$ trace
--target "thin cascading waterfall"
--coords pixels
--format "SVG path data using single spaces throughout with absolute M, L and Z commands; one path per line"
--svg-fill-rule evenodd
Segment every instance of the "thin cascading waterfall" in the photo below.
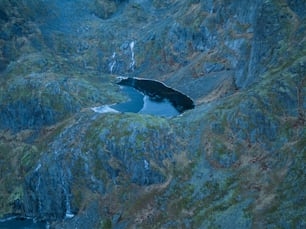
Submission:
M 40 199 L 40 197 L 39 195 L 37 199 L 38 203 L 38 213 L 42 212 L 43 207 L 42 209 L 42 203 Z M 41 178 L 38 174 L 38 179 L 36 189 L 36 193 L 39 193 L 40 191 Z
M 207 6 L 209 9 L 209 13 L 211 16 L 214 12 L 214 1 L 210 0 L 208 1 L 206 1 Z
M 41 177 L 39 173 L 40 168 L 42 167 L 41 163 L 39 163 L 36 168 L 35 167 L 34 173 L 36 173 L 38 178 L 36 185 L 35 190 L 36 193 L 40 193 Z M 43 208 L 42 207 L 42 203 L 40 199 L 41 199 L 39 195 L 37 195 L 38 209 L 37 208 L 38 213 L 42 212 Z
M 116 58 L 115 60 L 116 56 L 116 52 L 113 52 L 112 56 L 112 60 L 109 65 L 109 70 L 112 75 L 113 73 L 113 71 L 116 64 Z
M 74 215 L 71 210 L 70 200 L 69 196 L 70 196 L 68 191 L 66 190 L 68 189 L 63 186 L 63 189 L 65 197 L 65 205 L 66 209 L 65 218 L 70 218 L 74 217 Z
M 65 207 L 65 218 L 73 218 L 74 216 L 74 215 L 71 210 L 70 199 L 71 193 L 70 195 L 69 188 L 69 187 L 66 181 L 68 181 L 65 179 L 68 179 L 69 173 L 68 171 L 61 171 L 61 179 L 62 177 L 61 184 L 64 195 Z
M 130 46 L 131 53 L 131 57 L 130 70 L 133 71 L 134 71 L 136 64 L 135 55 L 134 51 L 135 41 L 131 41 L 133 42 L 130 42 L 129 46 Z
M 214 8 L 212 6 L 210 9 L 210 12 L 209 12 L 211 16 L 213 14 Z
M 144 169 L 148 171 L 149 169 L 150 171 L 150 166 L 149 162 L 145 159 L 143 160 L 144 164 Z

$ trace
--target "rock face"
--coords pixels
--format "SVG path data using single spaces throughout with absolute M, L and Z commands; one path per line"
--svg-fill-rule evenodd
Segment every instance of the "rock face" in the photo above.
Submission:
M 105 196 L 110 195 L 119 187 L 128 185 L 136 190 L 146 186 L 152 186 L 165 182 L 167 177 L 165 161 L 174 163 L 173 158 L 174 152 L 165 144 L 180 145 L 179 140 L 168 123 L 163 119 L 145 115 L 141 118 L 134 114 L 114 114 L 102 116 L 92 112 L 87 112 L 78 117 L 61 132 L 60 136 L 54 140 L 40 159 L 36 168 L 26 178 L 24 187 L 25 191 L 24 197 L 26 204 L 25 211 L 27 215 L 47 220 L 55 220 L 63 218 L 69 214 L 81 212 L 82 206 L 95 196 Z
M 305 172 L 306 47 L 306 1 L 255 0 L 250 1 L 140 0 L 121 1 L 99 0 L 66 0 L 24 1 L 2 0 L 0 4 L 0 182 L 0 217 L 16 214 L 48 221 L 53 228 L 229 228 L 292 228 L 306 228 Z M 195 101 L 196 107 L 177 117 L 165 118 L 139 114 L 98 114 L 91 111 L 91 107 L 127 101 L 115 81 L 118 75 L 158 80 L 189 96 Z

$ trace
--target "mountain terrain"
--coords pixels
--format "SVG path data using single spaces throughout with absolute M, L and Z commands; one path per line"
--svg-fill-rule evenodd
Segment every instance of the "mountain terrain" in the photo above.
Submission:
M 49 222 L 51 228 L 237 228 L 306 228 L 306 135 L 305 131 L 306 87 L 306 2 L 302 0 L 164 0 L 0 0 L 0 218 L 15 215 L 25 216 Z M 118 76 L 133 77 L 157 80 L 189 96 L 195 102 L 195 108 L 171 118 L 133 113 L 96 113 L 90 108 L 127 101 L 118 84 Z

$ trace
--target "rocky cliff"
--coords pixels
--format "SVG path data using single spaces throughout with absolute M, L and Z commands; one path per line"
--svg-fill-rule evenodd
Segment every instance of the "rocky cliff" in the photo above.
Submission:
M 48 221 L 52 228 L 247 228 L 306 228 L 305 186 L 306 146 L 305 122 L 306 96 L 306 2 L 299 0 L 208 1 L 196 0 L 181 1 L 117 0 L 61 0 L 29 1 L 2 0 L 0 4 L 0 172 L 0 216 L 18 214 Z M 116 83 L 119 75 L 159 80 L 191 97 L 195 101 L 196 107 L 174 118 L 167 118 L 128 113 L 122 114 L 99 114 L 92 111 L 91 107 L 125 101 L 125 97 Z

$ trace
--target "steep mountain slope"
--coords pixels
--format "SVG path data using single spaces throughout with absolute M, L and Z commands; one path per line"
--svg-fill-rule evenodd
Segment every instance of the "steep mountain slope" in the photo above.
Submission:
M 25 1 L 3 0 L 0 4 L 0 172 L 0 215 L 19 214 L 49 221 L 54 228 L 273 228 L 306 228 L 305 186 L 306 144 L 305 134 L 306 82 L 306 2 L 297 0 L 235 1 L 218 0 L 204 1 L 197 0 L 183 1 L 136 0 L 124 1 L 99 0 Z M 118 75 L 157 79 L 189 95 L 197 105 L 194 109 L 174 118 L 167 118 L 136 114 L 97 114 L 90 107 L 127 100 L 115 83 Z

